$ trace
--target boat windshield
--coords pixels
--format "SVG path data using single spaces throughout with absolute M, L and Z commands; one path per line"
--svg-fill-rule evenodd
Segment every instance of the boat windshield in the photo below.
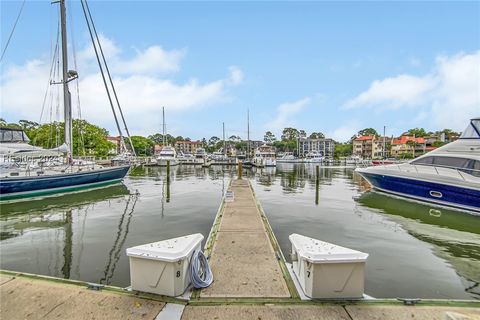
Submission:
M 479 139 L 480 137 L 480 119 L 472 119 L 469 124 L 460 137 L 460 139 Z
M 5 128 L 0 128 L 0 142 L 24 142 L 28 143 L 30 140 L 27 136 L 22 130 Z
M 434 156 L 428 156 L 415 160 L 410 163 L 416 165 L 421 165 L 441 167 L 457 169 L 475 176 L 480 177 L 480 161 L 472 159 L 466 158 L 456 157 Z

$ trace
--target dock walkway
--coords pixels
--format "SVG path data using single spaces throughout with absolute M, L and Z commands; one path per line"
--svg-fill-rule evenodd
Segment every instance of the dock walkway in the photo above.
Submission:
M 415 306 L 405 306 L 394 299 L 381 299 L 354 301 L 301 301 L 285 268 L 284 260 L 266 217 L 247 180 L 233 180 L 229 189 L 234 192 L 234 201 L 222 203 L 205 248 L 214 277 L 214 282 L 209 288 L 196 292 L 190 301 L 126 290 L 108 286 L 100 291 L 89 290 L 84 282 L 5 271 L 0 271 L 0 319 L 97 319 L 202 320 L 212 319 L 265 320 L 303 319 L 348 320 L 397 320 L 410 319 L 437 320 L 480 319 L 480 301 L 440 300 L 424 300 Z
M 291 297 L 284 275 L 267 233 L 267 229 L 248 181 L 244 180 L 233 180 L 230 187 L 234 194 L 234 202 L 226 202 L 211 253 L 209 261 L 214 277 L 214 282 L 210 287 L 202 291 L 200 297 L 204 298 L 211 297 L 220 298 L 263 297 L 287 298 Z

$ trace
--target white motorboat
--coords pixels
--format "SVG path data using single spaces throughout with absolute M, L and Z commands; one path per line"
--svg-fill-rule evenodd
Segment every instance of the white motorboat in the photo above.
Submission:
M 197 148 L 194 157 L 195 157 L 195 161 L 194 164 L 199 165 L 203 165 L 201 166 L 207 167 L 211 165 L 211 160 L 206 151 L 204 148 Z
M 282 156 L 276 159 L 277 163 L 300 163 L 301 161 L 301 159 L 296 158 L 292 152 L 285 152 Z
M 157 165 L 162 166 L 167 166 L 168 161 L 169 162 L 171 166 L 175 166 L 179 164 L 179 162 L 175 148 L 170 146 L 164 146 L 156 158 Z
M 365 168 L 357 168 L 355 171 L 365 178 L 372 186 L 376 190 L 413 199 L 480 213 L 480 117 L 471 120 L 468 126 L 459 139 L 406 163 L 374 166 Z
M 257 167 L 272 167 L 276 166 L 276 156 L 273 147 L 266 145 L 262 145 L 255 150 L 255 154 L 252 160 L 252 164 Z
M 307 163 L 322 163 L 324 160 L 324 158 L 321 153 L 314 152 L 310 152 L 306 154 L 305 161 Z

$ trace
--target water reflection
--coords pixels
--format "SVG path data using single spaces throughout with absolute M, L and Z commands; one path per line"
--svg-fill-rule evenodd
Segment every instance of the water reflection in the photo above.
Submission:
M 416 238 L 432 245 L 434 254 L 447 261 L 456 271 L 465 283 L 465 291 L 480 298 L 480 231 L 478 217 L 454 210 L 442 209 L 426 204 L 410 201 L 374 192 L 365 192 L 358 200 L 361 204 L 370 208 L 381 209 L 385 214 L 392 215 L 394 220 L 398 222 L 407 232 Z
M 312 165 L 282 164 L 273 170 L 253 169 L 251 177 L 254 181 L 254 188 L 267 214 L 284 254 L 288 256 L 290 245 L 288 237 L 292 233 L 298 233 L 371 253 L 367 265 L 366 292 L 377 297 L 393 297 L 400 296 L 428 298 L 479 298 L 480 264 L 480 237 L 479 218 L 460 212 L 442 209 L 391 197 L 373 192 L 366 192 L 371 188 L 360 176 L 355 174 L 353 168 L 343 167 L 325 167 Z
M 99 281 L 99 283 L 104 284 L 109 284 L 113 276 L 116 267 L 122 253 L 123 248 L 128 235 L 131 221 L 135 208 L 138 199 L 139 193 L 134 193 L 129 196 L 125 206 L 125 208 L 119 220 L 116 236 L 111 249 L 108 256 L 108 260 L 105 268 L 103 277 Z

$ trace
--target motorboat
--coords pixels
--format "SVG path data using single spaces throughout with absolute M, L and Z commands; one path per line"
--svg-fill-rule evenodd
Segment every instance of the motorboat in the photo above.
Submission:
M 324 160 L 324 158 L 322 154 L 320 153 L 314 152 L 310 152 L 306 154 L 305 158 L 305 162 L 308 163 L 322 163 Z
M 373 189 L 395 195 L 432 203 L 443 206 L 448 206 L 473 212 L 480 213 L 480 118 L 471 119 L 468 126 L 458 140 L 452 142 L 406 163 L 383 165 L 364 168 L 359 168 L 355 170 L 371 184 Z
M 160 166 L 167 166 L 168 161 L 169 162 L 171 166 L 175 166 L 179 164 L 179 162 L 175 148 L 171 146 L 164 146 L 156 158 L 157 165 Z
M 180 163 L 181 164 L 190 165 L 194 165 L 196 160 L 195 156 L 194 155 L 189 153 L 184 153 L 186 154 L 177 154 L 177 158 Z
M 348 165 L 357 165 L 361 163 L 362 162 L 362 158 L 357 155 L 352 155 L 352 156 L 345 158 L 345 164 Z
M 253 166 L 260 167 L 272 167 L 276 166 L 276 156 L 273 147 L 266 145 L 262 145 L 255 150 L 255 154 L 252 160 L 252 162 Z
M 195 160 L 194 164 L 197 165 L 201 165 L 205 167 L 207 167 L 211 165 L 211 160 L 206 151 L 204 148 L 199 147 L 198 149 L 197 147 L 195 154 L 194 153 Z
M 277 163 L 299 163 L 301 160 L 295 157 L 293 153 L 291 152 L 285 152 L 282 156 L 277 158 Z

